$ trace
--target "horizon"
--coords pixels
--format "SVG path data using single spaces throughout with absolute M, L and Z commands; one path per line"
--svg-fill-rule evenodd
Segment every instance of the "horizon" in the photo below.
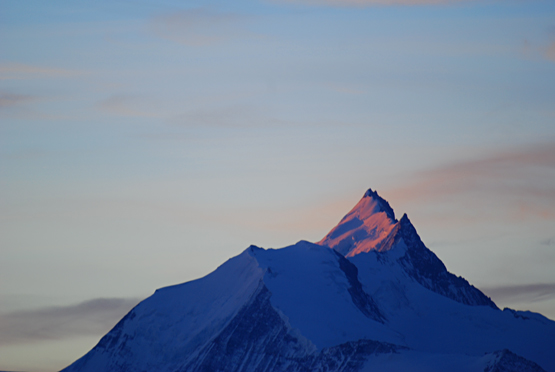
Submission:
M 159 288 L 200 278 L 251 245 L 280 249 L 301 240 L 319 242 L 353 207 L 368 188 L 378 192 L 399 217 L 406 212 L 425 245 L 437 255 L 451 273 L 465 278 L 501 307 L 533 311 L 555 320 L 555 7 L 555 3 L 538 0 L 526 1 L 333 1 L 243 0 L 231 3 L 222 1 L 100 1 L 90 4 L 0 1 L 0 263 L 0 370 L 56 371 L 85 354 L 130 308 Z

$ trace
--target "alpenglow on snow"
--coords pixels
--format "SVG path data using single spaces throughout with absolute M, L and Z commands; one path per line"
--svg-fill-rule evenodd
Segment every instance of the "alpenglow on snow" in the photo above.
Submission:
M 425 246 L 405 213 L 399 221 L 389 203 L 369 189 L 356 206 L 317 244 L 305 241 L 280 249 L 267 249 L 251 246 L 203 278 L 158 290 L 131 310 L 91 351 L 62 371 L 67 372 L 114 372 L 137 371 L 180 372 L 207 371 L 236 372 L 381 371 L 502 371 L 513 372 L 546 371 L 555 372 L 555 322 L 537 313 L 498 308 L 494 302 L 466 280 L 449 272 L 439 258 Z

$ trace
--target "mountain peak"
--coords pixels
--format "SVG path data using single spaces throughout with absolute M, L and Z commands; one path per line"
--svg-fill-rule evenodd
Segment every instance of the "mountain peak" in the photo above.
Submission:
M 377 202 L 381 211 L 385 212 L 386 214 L 390 219 L 395 221 L 395 215 L 394 211 L 391 207 L 387 201 L 378 195 L 377 191 L 373 191 L 370 187 L 365 193 L 362 199 L 367 198 L 371 198 Z
M 376 191 L 368 189 L 362 198 L 355 206 L 318 244 L 330 247 L 347 257 L 353 256 L 362 252 L 367 252 L 377 248 L 380 244 L 390 233 L 397 223 L 394 212 L 387 201 L 378 195 Z
M 427 289 L 464 304 L 471 305 L 484 305 L 497 309 L 496 305 L 480 291 L 468 283 L 465 279 L 449 273 L 441 260 L 425 246 L 405 212 L 399 221 L 394 219 L 394 213 L 388 202 L 379 196 L 377 192 L 369 188 L 359 202 L 319 244 L 328 246 L 348 258 L 371 251 L 384 252 L 394 251 L 402 256 L 395 258 L 408 275 Z

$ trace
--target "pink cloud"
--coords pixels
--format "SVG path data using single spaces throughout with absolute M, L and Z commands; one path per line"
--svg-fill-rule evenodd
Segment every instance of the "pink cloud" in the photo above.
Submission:
M 180 44 L 191 46 L 202 46 L 216 44 L 244 34 L 245 30 L 241 27 L 245 17 L 234 14 L 215 12 L 203 9 L 189 9 L 167 14 L 156 16 L 152 19 L 150 26 L 154 34 L 158 37 L 176 42 Z
M 4 64 L 0 64 L 0 80 L 17 80 L 26 79 L 45 78 L 68 77 L 73 77 L 85 74 L 85 72 L 73 70 L 30 65 L 18 63 L 6 63 Z
M 4 93 L 0 92 L 0 108 L 14 106 L 24 103 L 28 102 L 34 99 L 35 97 L 28 95 L 13 94 L 9 93 Z
M 131 117 L 155 117 L 160 116 L 154 111 L 153 103 L 144 99 L 140 99 L 137 97 L 129 95 L 113 95 L 99 102 L 97 106 L 100 110 L 113 115 Z
M 546 48 L 545 52 L 545 56 L 548 60 L 555 61 L 555 40 L 550 43 L 550 45 Z
M 521 49 L 522 55 L 528 58 L 535 58 L 544 59 L 555 62 L 555 38 L 552 32 L 551 35 L 548 36 L 549 40 L 547 43 L 543 42 L 538 42 L 534 43 L 526 39 L 522 41 Z
M 501 152 L 473 160 L 449 164 L 415 174 L 409 183 L 403 186 L 389 191 L 388 196 L 393 200 L 408 203 L 461 203 L 466 206 L 479 207 L 493 203 L 507 213 L 506 217 L 522 219 L 531 217 L 550 220 L 555 219 L 555 143 L 544 144 Z
M 284 0 L 280 1 L 292 4 L 297 4 L 319 6 L 349 7 L 358 7 L 381 6 L 410 6 L 433 5 L 442 5 L 463 2 L 475 2 L 479 0 Z

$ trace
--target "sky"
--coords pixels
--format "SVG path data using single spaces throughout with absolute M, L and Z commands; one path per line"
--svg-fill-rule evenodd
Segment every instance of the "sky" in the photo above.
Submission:
M 450 271 L 467 279 L 503 307 L 535 311 L 555 320 L 555 30 L 555 2 L 544 0 L 240 0 L 32 1 L 0 0 L 0 370 L 57 371 L 86 353 L 132 307 L 158 288 L 202 277 L 252 244 L 269 249 L 283 247 L 301 240 L 320 241 L 371 187 L 389 202 L 399 217 L 406 212 L 426 245 L 436 253 Z

